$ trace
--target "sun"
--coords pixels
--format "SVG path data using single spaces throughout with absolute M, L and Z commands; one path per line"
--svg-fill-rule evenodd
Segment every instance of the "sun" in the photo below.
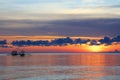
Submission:
M 102 46 L 98 46 L 94 45 L 93 46 L 89 46 L 89 51 L 94 52 L 102 52 Z

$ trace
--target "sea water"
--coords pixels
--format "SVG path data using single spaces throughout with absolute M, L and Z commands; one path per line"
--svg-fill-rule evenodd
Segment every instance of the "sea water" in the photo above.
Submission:
M 29 55 L 27 55 L 23 57 L 19 56 L 13 56 L 5 54 L 0 54 L 0 80 L 120 80 L 120 54 L 114 53 L 40 53 L 34 54 L 36 53 L 32 53 Z

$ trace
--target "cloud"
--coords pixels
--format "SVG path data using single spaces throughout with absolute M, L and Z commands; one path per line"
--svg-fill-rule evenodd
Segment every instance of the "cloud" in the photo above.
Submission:
M 0 6 L 0 14 L 1 12 L 0 19 L 3 20 L 1 19 L 8 20 L 8 19 L 13 20 L 29 19 L 36 20 L 36 19 L 43 20 L 58 20 L 62 18 L 63 19 L 73 19 L 77 18 L 77 19 L 82 17 L 83 18 L 107 18 L 111 17 L 112 18 L 120 18 L 120 13 L 119 0 L 114 1 L 114 2 L 111 0 L 99 0 L 101 1 L 95 0 L 58 0 L 43 0 L 45 1 L 37 0 L 26 0 L 28 1 L 20 0 L 8 0 L 6 1 L 0 1 L 1 5 Z M 76 14 L 80 16 L 73 15 L 74 14 Z M 113 5 L 115 6 L 112 6 Z M 118 7 L 115 7 L 116 6 Z M 72 13 L 72 16 L 71 15 Z
M 68 9 L 55 9 L 51 8 L 54 10 L 48 9 L 50 10 L 43 10 L 45 9 L 41 10 L 34 10 L 33 8 L 33 11 L 25 10 L 26 11 L 17 10 L 13 11 L 15 10 L 0 11 L 1 15 L 0 16 L 0 20 L 44 20 L 42 21 L 47 20 L 45 21 L 52 20 L 59 20 L 74 19 L 91 19 L 96 18 L 94 19 L 99 18 L 120 18 L 120 8 L 116 7 L 117 8 L 111 7 L 113 8 L 109 7 L 98 7 L 94 8 L 84 7 L 79 7 L 81 8 L 70 9 L 72 8 Z M 49 12 L 51 13 L 48 13 Z
M 60 46 L 69 44 L 73 44 L 73 40 L 71 38 L 67 37 L 68 38 L 59 38 L 51 41 L 50 44 L 53 45 L 60 45 Z
M 82 4 L 86 4 L 86 6 L 94 6 L 103 4 L 108 3 L 110 2 L 105 2 L 108 0 L 81 0 L 81 1 Z
M 69 45 L 76 44 L 85 44 L 91 40 L 85 40 L 78 38 L 80 39 L 76 39 L 74 40 L 69 37 L 65 37 L 67 38 L 58 38 L 50 41 L 46 40 L 40 40 L 36 41 L 26 40 L 28 41 L 23 40 L 17 41 L 13 41 L 11 44 L 15 46 L 65 46 L 69 44 Z
M 89 39 L 85 40 L 83 40 L 79 38 L 74 40 L 74 44 L 87 44 L 90 40 Z
M 120 26 L 119 28 L 120 24 L 120 19 L 86 19 L 82 20 L 80 19 L 76 19 L 72 20 L 70 19 L 68 20 L 57 20 L 47 21 L 31 20 L 12 20 L 14 21 L 8 20 L 0 20 L 0 35 L 22 35 L 20 36 L 24 35 L 28 36 L 29 34 L 29 36 L 34 35 L 43 35 L 60 36 L 102 36 L 106 35 L 107 36 L 114 36 L 118 34 L 120 34 Z M 15 26 L 12 26 L 13 25 Z
M 98 41 L 102 44 L 106 44 L 108 45 L 112 44 L 112 42 L 110 38 L 109 37 L 105 37 L 102 39 Z
M 104 37 L 104 38 L 99 40 L 100 43 L 103 44 L 110 45 L 115 42 L 118 42 L 119 44 L 120 40 L 120 35 L 117 36 L 112 38 L 108 37 Z
M 115 42 L 120 42 L 120 35 L 119 35 L 115 37 L 110 41 Z
M 0 40 L 0 48 L 11 48 L 13 47 L 6 44 L 8 44 L 7 40 Z
M 90 44 L 88 45 L 100 45 L 100 43 L 96 40 L 90 40 Z
M 111 17 L 107 15 L 111 15 L 112 18 L 116 18 L 116 17 L 120 18 L 120 5 L 107 5 L 109 6 L 104 5 L 100 5 L 98 6 L 86 6 L 74 8 L 70 8 L 65 10 L 62 10 L 61 13 L 66 14 L 74 14 L 85 15 L 89 18 L 98 18 L 102 17 L 104 18 L 108 18 Z
M 107 36 L 102 39 L 97 40 L 89 39 L 83 39 L 79 38 L 73 39 L 69 37 L 63 38 L 57 38 L 50 41 L 46 40 L 39 40 L 35 41 L 31 40 L 16 40 L 11 42 L 11 46 L 8 46 L 7 44 L 7 40 L 1 40 L 0 43 L 0 47 L 5 48 L 12 48 L 14 46 L 22 47 L 25 46 L 61 46 L 74 45 L 78 45 L 79 44 L 80 45 L 85 44 L 90 46 L 97 45 L 106 45 L 104 46 L 112 45 L 114 43 L 119 44 L 120 42 L 120 35 L 117 36 L 112 38 L 108 37 Z
M 28 40 L 26 41 L 23 40 L 19 41 L 13 41 L 11 44 L 15 46 L 48 46 L 49 44 L 49 42 L 48 41 L 44 41 L 40 40 L 41 41 L 34 41 Z
M 0 40 L 0 45 L 6 45 L 7 43 L 7 41 L 5 40 Z
M 11 44 L 15 46 L 67 46 L 69 43 L 69 45 L 73 45 L 80 44 L 81 45 L 82 44 L 91 45 L 89 46 L 96 45 L 102 45 L 103 44 L 107 46 L 108 45 L 112 45 L 112 43 L 116 42 L 120 42 L 120 35 L 116 36 L 118 37 L 108 38 L 110 37 L 105 37 L 102 39 L 97 40 L 83 39 L 78 38 L 73 40 L 72 38 L 68 37 L 64 38 L 60 38 L 54 39 L 50 41 L 46 40 L 40 40 L 36 41 L 26 40 L 27 41 L 23 40 L 17 41 L 13 41 Z

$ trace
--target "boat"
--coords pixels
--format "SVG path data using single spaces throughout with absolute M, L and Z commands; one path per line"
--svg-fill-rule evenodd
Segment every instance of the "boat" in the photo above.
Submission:
M 22 57 L 26 56 L 25 55 L 25 51 L 23 49 L 20 53 L 19 51 L 19 55 Z
M 115 49 L 114 53 L 120 53 L 120 51 L 116 50 Z
M 12 56 L 17 56 L 18 54 L 19 53 L 15 50 L 14 49 L 11 53 Z
M 22 57 L 26 56 L 25 55 L 25 51 L 23 50 L 20 51 L 20 52 L 17 50 L 13 50 L 11 53 L 12 56 L 17 56 L 18 55 Z

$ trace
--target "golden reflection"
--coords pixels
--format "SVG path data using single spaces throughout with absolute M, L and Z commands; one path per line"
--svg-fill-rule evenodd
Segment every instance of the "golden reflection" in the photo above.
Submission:
M 73 65 L 80 66 L 78 65 L 87 66 L 107 66 L 118 65 L 119 67 L 120 63 L 119 65 L 120 57 L 119 59 L 120 55 L 112 55 L 101 53 L 84 53 L 82 54 L 75 54 L 71 56 L 69 56 L 69 60 L 71 61 L 69 61 L 71 65 Z
M 111 66 L 120 66 L 120 62 L 119 64 L 120 59 L 120 55 L 116 54 L 114 55 L 109 54 L 91 53 L 77 54 L 79 53 L 68 55 L 70 54 L 64 54 L 58 53 L 60 54 L 32 54 L 31 56 L 26 55 L 25 57 L 16 56 L 0 56 L 0 65 L 8 67 L 11 66 L 15 66 L 12 68 L 13 67 L 7 68 L 3 68 L 4 73 L 1 74 L 14 74 L 14 76 L 10 76 L 8 75 L 7 77 L 12 79 L 23 78 L 21 77 L 26 78 L 42 76 L 44 75 L 44 77 L 51 76 L 58 76 L 65 75 L 71 78 L 71 76 L 84 76 L 82 77 L 81 77 L 73 79 L 71 80 L 82 80 L 95 79 L 97 77 L 102 77 L 107 75 L 111 75 L 116 74 L 114 75 L 119 75 L 119 73 L 113 68 L 108 67 Z M 18 77 L 15 72 L 16 72 L 20 74 Z M 66 79 L 64 76 L 62 79 Z M 104 68 L 107 67 L 109 68 Z M 26 75 L 23 74 L 25 73 Z
M 62 65 L 66 66 L 64 65 L 75 66 L 107 66 L 118 65 L 118 66 L 120 65 L 119 60 L 120 62 L 120 55 L 116 54 L 116 55 L 103 54 L 97 53 L 83 53 L 81 54 L 77 53 L 70 55 L 65 54 L 61 53 L 58 54 L 60 55 L 56 54 L 52 54 L 54 55 L 45 53 L 43 54 L 37 54 L 27 55 L 24 57 L 17 56 L 15 57 L 10 55 L 6 56 L 0 56 L 0 58 L 1 62 L 0 60 L 1 65 L 13 66 L 22 65 L 42 65 L 47 66 L 58 65 Z

